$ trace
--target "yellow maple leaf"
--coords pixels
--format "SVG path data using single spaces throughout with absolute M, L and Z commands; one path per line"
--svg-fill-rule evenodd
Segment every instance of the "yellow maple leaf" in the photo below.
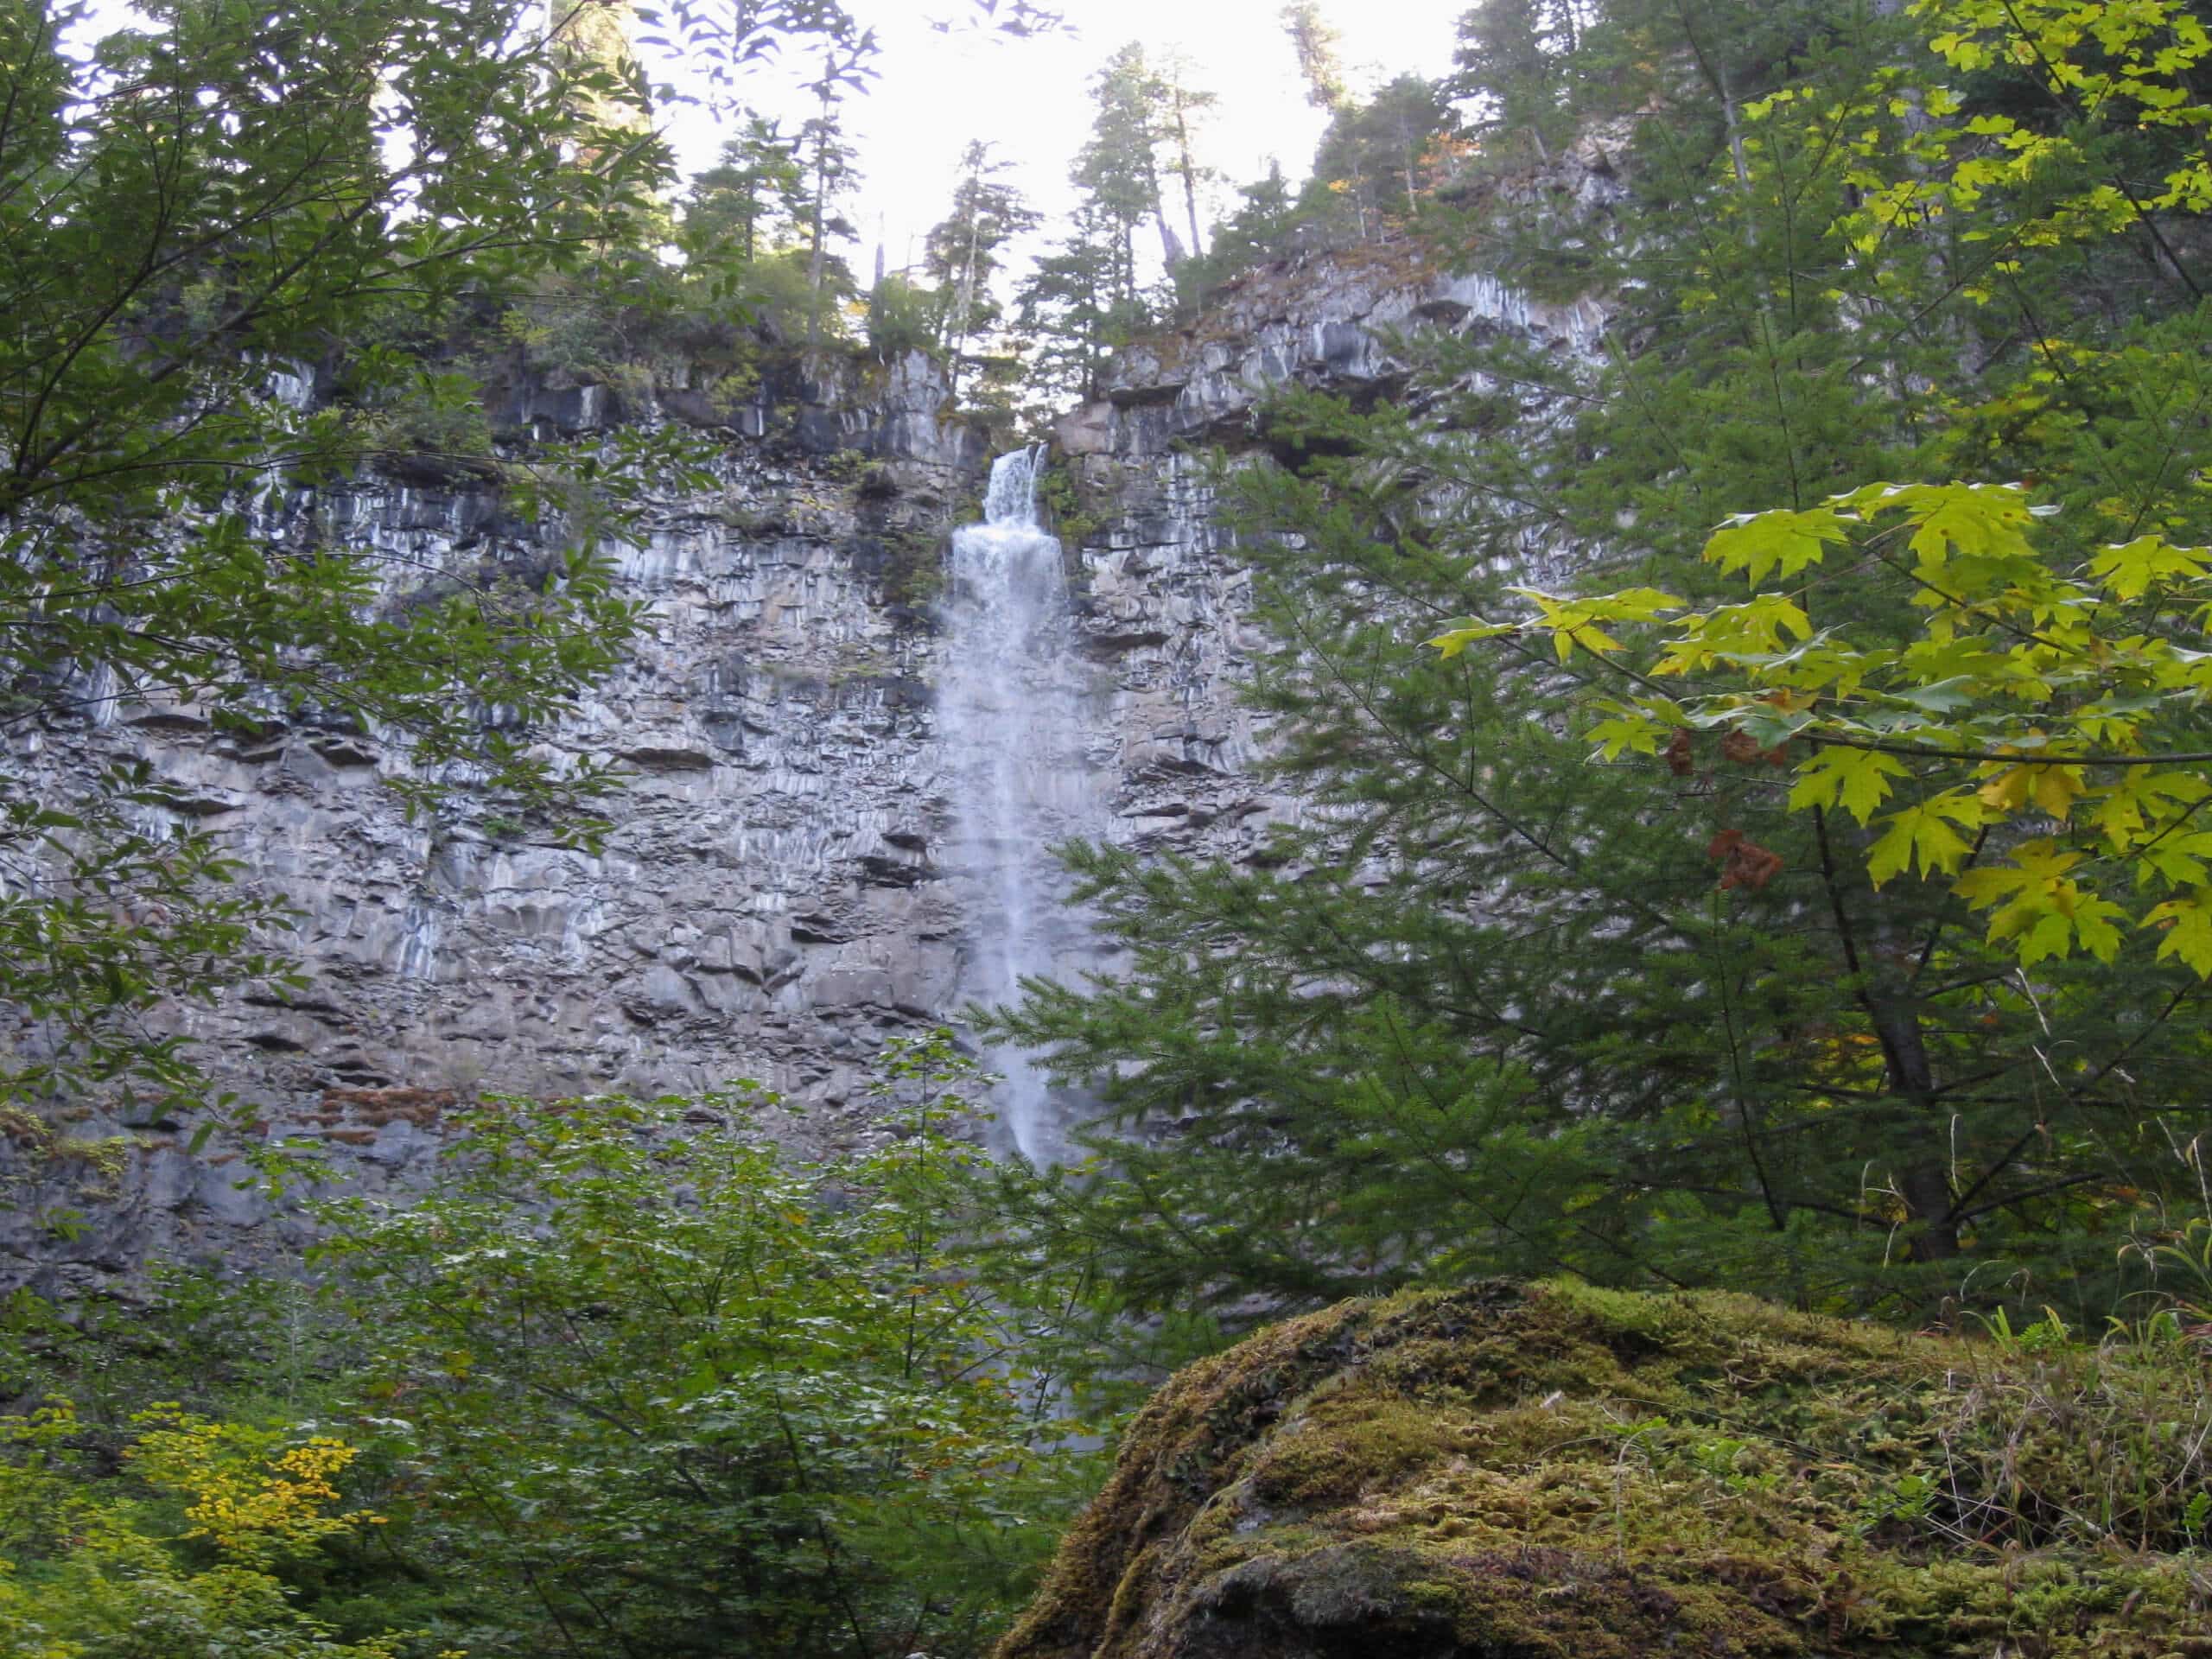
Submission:
M 2073 802 L 2083 791 L 2082 768 L 2064 766 L 2045 766 L 2026 768 L 2032 775 L 2031 787 L 2036 803 L 2050 816 L 2063 822 L 2069 817 Z

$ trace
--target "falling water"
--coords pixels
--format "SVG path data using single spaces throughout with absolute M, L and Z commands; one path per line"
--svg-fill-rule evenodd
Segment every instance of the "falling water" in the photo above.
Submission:
M 1039 525 L 1033 493 L 1042 448 L 1006 454 L 993 466 L 982 522 L 955 532 L 939 726 L 955 784 L 955 847 L 970 947 L 960 986 L 963 998 L 990 1006 L 1011 1001 L 1024 976 L 1065 976 L 1082 965 L 1088 938 L 1083 919 L 1060 902 L 1061 872 L 1050 848 L 1090 828 L 1090 768 L 1084 758 L 1061 545 Z M 998 1106 L 1016 1150 L 1034 1162 L 1057 1161 L 1064 1147 L 1046 1078 L 1030 1057 L 1017 1050 L 998 1050 L 988 1058 L 1004 1080 Z

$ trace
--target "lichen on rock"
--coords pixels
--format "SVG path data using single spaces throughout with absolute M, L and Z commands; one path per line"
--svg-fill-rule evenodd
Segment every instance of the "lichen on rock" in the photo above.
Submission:
M 1728 1295 L 1645 1296 L 1567 1284 L 1497 1285 L 1347 1304 L 1274 1326 L 1173 1378 L 1135 1423 L 1110 1484 L 1070 1535 L 1039 1597 L 999 1649 L 998 1659 L 1636 1659 L 1661 1655 L 2168 1659 L 2212 1656 L 2212 1560 L 2190 1500 L 2211 1488 L 2212 1372 L 2202 1348 L 2163 1324 L 2107 1345 L 1936 1338 L 1810 1317 Z

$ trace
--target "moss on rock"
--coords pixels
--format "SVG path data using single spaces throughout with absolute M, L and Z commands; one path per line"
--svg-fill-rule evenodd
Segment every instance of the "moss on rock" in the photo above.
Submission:
M 1724 1294 L 1647 1297 L 1554 1282 L 1356 1302 L 1281 1324 L 1171 1380 L 1135 1423 L 1110 1484 L 1071 1532 L 1039 1597 L 999 1649 L 999 1659 L 1624 1659 L 1653 1656 L 1890 1656 L 1893 1659 L 2212 1659 L 2212 1557 L 2202 1535 L 2212 1481 L 2212 1386 L 2203 1350 L 2166 1325 L 2106 1346 L 1938 1338 L 1804 1316 Z

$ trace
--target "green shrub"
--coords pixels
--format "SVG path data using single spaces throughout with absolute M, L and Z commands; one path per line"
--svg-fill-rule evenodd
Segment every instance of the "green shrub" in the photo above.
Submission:
M 339 1511 L 336 1481 L 356 1456 L 353 1447 L 327 1436 L 210 1421 L 169 1409 L 140 1413 L 121 1452 L 124 1477 L 97 1480 L 84 1467 L 84 1427 L 68 1404 L 58 1402 L 24 1416 L 0 1418 L 0 1659 L 397 1659 L 405 1638 L 394 1633 L 349 1643 L 299 1609 L 277 1569 L 379 1519 L 362 1510 Z
M 423 374 L 411 386 L 370 410 L 365 417 L 380 458 L 388 462 L 427 460 L 446 468 L 479 470 L 490 466 L 493 452 L 493 435 L 478 386 L 470 377 L 458 373 Z
M 491 1587 L 513 1633 L 508 1648 L 471 1639 L 479 1652 L 585 1654 L 830 1656 L 978 1652 L 1018 1605 L 1093 1471 L 1045 1341 L 1081 1282 L 1057 1269 L 989 1289 L 961 1265 L 961 1242 L 995 1177 L 977 1149 L 948 1134 L 963 1069 L 942 1044 L 893 1052 L 884 1088 L 893 1139 L 881 1150 L 827 1166 L 794 1162 L 755 1122 L 777 1102 L 747 1085 L 708 1101 L 498 1101 L 454 1113 L 450 1170 L 435 1194 L 406 1211 L 354 1201 L 323 1205 L 346 1322 L 373 1337 L 349 1387 L 379 1427 L 372 1449 L 391 1474 L 399 1537 L 450 1582 Z
M 894 274 L 877 284 L 868 297 L 866 331 L 868 347 L 880 361 L 887 364 L 909 352 L 936 353 L 938 296 Z

